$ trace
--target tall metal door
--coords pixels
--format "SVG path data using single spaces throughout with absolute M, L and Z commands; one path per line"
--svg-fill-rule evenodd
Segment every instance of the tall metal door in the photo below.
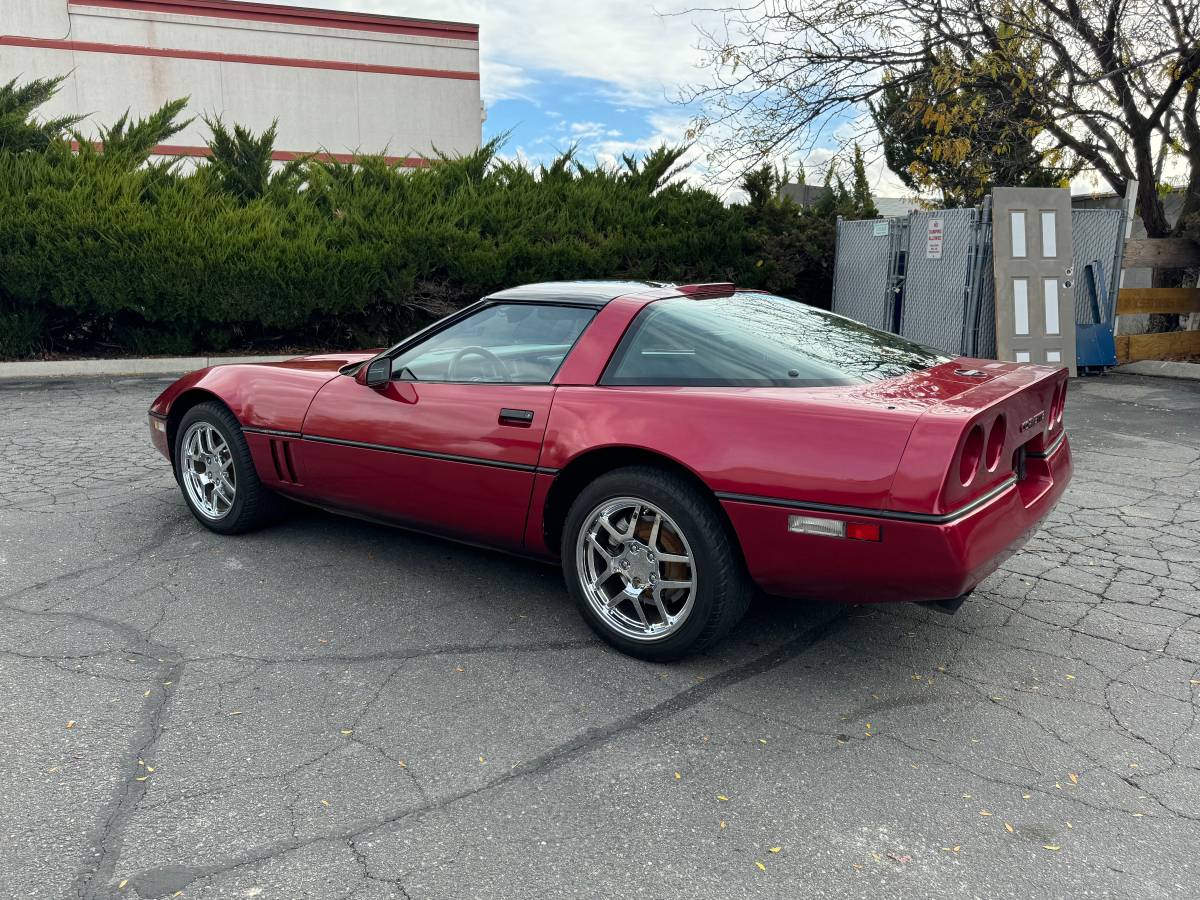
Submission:
M 1042 188 L 996 188 L 993 192 L 993 253 L 995 278 L 996 358 L 1009 361 L 1068 366 L 1073 377 L 1076 373 L 1076 326 L 1070 194 L 1066 189 Z

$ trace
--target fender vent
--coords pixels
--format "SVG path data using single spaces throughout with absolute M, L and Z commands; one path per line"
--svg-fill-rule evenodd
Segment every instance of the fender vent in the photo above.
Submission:
M 271 456 L 275 474 L 278 480 L 283 483 L 298 484 L 299 480 L 296 474 L 289 441 L 271 438 L 270 443 Z

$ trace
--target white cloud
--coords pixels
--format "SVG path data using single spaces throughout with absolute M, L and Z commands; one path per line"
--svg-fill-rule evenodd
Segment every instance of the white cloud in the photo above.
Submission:
M 493 103 L 500 100 L 521 98 L 525 96 L 524 89 L 533 84 L 533 79 L 520 67 L 493 60 L 487 65 L 487 79 L 481 78 L 481 93 L 484 103 Z

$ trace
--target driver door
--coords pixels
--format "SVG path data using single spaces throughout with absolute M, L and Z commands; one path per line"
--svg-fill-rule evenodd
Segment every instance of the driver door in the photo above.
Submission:
M 392 363 L 392 380 L 380 388 L 366 387 L 348 375 L 335 378 L 319 391 L 306 416 L 299 448 L 306 495 L 328 505 L 460 539 L 511 549 L 521 549 L 530 495 L 555 388 L 549 382 L 594 313 L 594 309 L 544 304 L 496 303 L 484 307 L 396 354 Z

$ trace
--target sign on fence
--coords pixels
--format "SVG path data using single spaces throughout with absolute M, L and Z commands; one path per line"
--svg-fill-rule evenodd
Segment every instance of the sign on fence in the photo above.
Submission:
M 944 232 L 944 220 L 941 216 L 928 219 L 926 259 L 941 259 L 942 255 Z

